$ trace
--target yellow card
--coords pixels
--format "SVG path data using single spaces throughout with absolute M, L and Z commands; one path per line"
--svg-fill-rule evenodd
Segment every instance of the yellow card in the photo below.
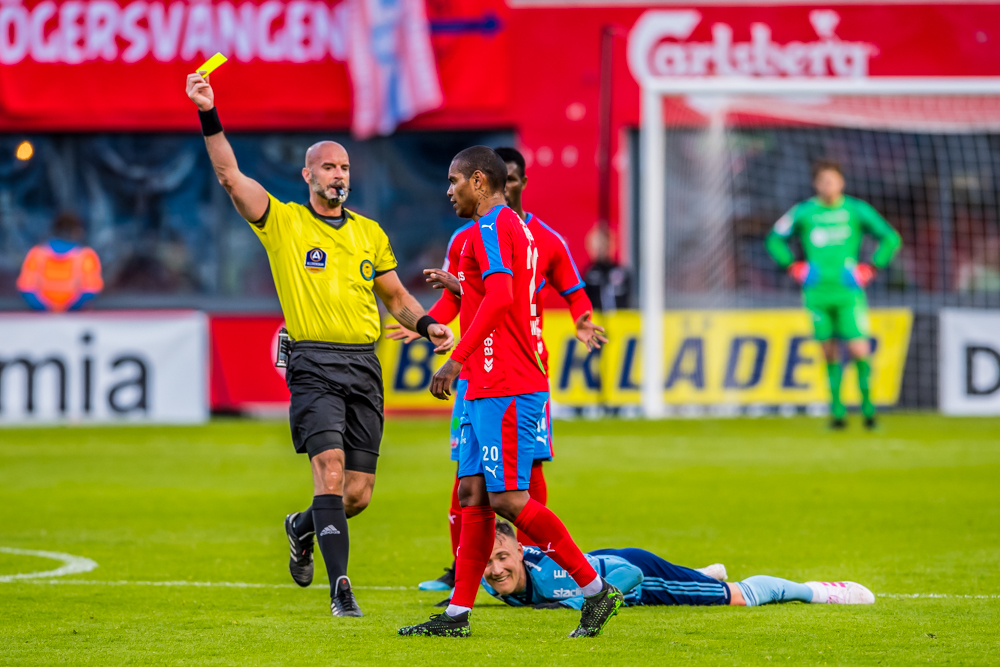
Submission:
M 206 76 L 210 74 L 216 69 L 226 62 L 227 62 L 227 58 L 222 53 L 217 53 L 213 56 L 201 66 L 196 69 L 196 71 Z

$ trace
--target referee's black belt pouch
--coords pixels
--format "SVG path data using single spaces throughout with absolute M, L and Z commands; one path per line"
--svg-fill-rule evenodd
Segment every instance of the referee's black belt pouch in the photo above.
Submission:
M 375 343 L 354 344 L 340 343 L 332 343 L 320 341 L 313 341 L 306 340 L 302 341 L 293 341 L 291 344 L 292 351 L 320 351 L 346 353 L 374 353 L 375 349 Z

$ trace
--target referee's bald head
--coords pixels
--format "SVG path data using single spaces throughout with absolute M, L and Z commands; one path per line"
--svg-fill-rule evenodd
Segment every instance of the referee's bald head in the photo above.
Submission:
M 348 155 L 344 146 L 339 143 L 334 141 L 324 140 L 315 143 L 308 148 L 305 155 L 305 167 L 311 170 L 325 162 L 343 163 L 348 161 Z

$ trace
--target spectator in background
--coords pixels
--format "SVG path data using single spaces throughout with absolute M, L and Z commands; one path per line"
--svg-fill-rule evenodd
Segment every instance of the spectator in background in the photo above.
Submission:
M 612 259 L 610 230 L 603 226 L 597 226 L 587 237 L 588 250 L 593 262 L 584 275 L 586 293 L 597 312 L 614 313 L 617 309 L 630 307 L 631 279 L 628 270 L 620 266 Z
M 33 247 L 28 253 L 22 266 L 16 286 L 32 309 L 56 312 L 77 310 L 103 290 L 100 261 L 95 251 L 81 243 L 84 233 L 82 222 L 75 214 L 66 212 L 59 215 L 54 219 L 51 239 Z

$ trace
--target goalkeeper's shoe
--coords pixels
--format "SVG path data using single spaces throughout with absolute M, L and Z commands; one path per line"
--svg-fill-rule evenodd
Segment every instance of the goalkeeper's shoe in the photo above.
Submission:
M 471 627 L 469 621 L 471 612 L 467 611 L 454 617 L 450 616 L 446 613 L 431 615 L 429 621 L 417 625 L 401 627 L 397 633 L 402 636 L 431 636 L 454 637 L 466 637 L 471 636 Z
M 358 605 L 353 593 L 350 580 L 347 576 L 342 576 L 336 580 L 335 588 L 335 592 L 331 600 L 331 612 L 333 616 L 344 617 L 362 617 L 363 614 Z
M 301 514 L 297 512 L 287 515 L 285 521 L 285 527 L 290 549 L 289 571 L 296 584 L 303 587 L 308 587 L 312 583 L 314 570 L 313 553 L 314 544 L 313 537 L 314 533 L 310 532 L 304 536 L 298 536 L 294 528 L 295 519 Z
M 872 604 L 876 601 L 873 593 L 863 585 L 853 582 L 841 581 L 839 582 L 805 582 L 805 585 L 813 590 L 813 603 L 842 604 L 847 605 Z
M 833 430 L 844 430 L 847 425 L 846 420 L 842 417 L 833 417 L 830 422 L 830 428 Z
M 624 596 L 620 590 L 606 581 L 603 581 L 603 587 L 600 593 L 585 598 L 582 606 L 580 625 L 568 636 L 572 638 L 583 637 L 594 637 L 600 635 L 607 624 L 624 604 Z
M 455 563 L 453 562 L 450 567 L 445 568 L 445 573 L 436 579 L 422 582 L 418 585 L 418 590 L 433 591 L 445 591 L 453 588 L 455 583 Z

